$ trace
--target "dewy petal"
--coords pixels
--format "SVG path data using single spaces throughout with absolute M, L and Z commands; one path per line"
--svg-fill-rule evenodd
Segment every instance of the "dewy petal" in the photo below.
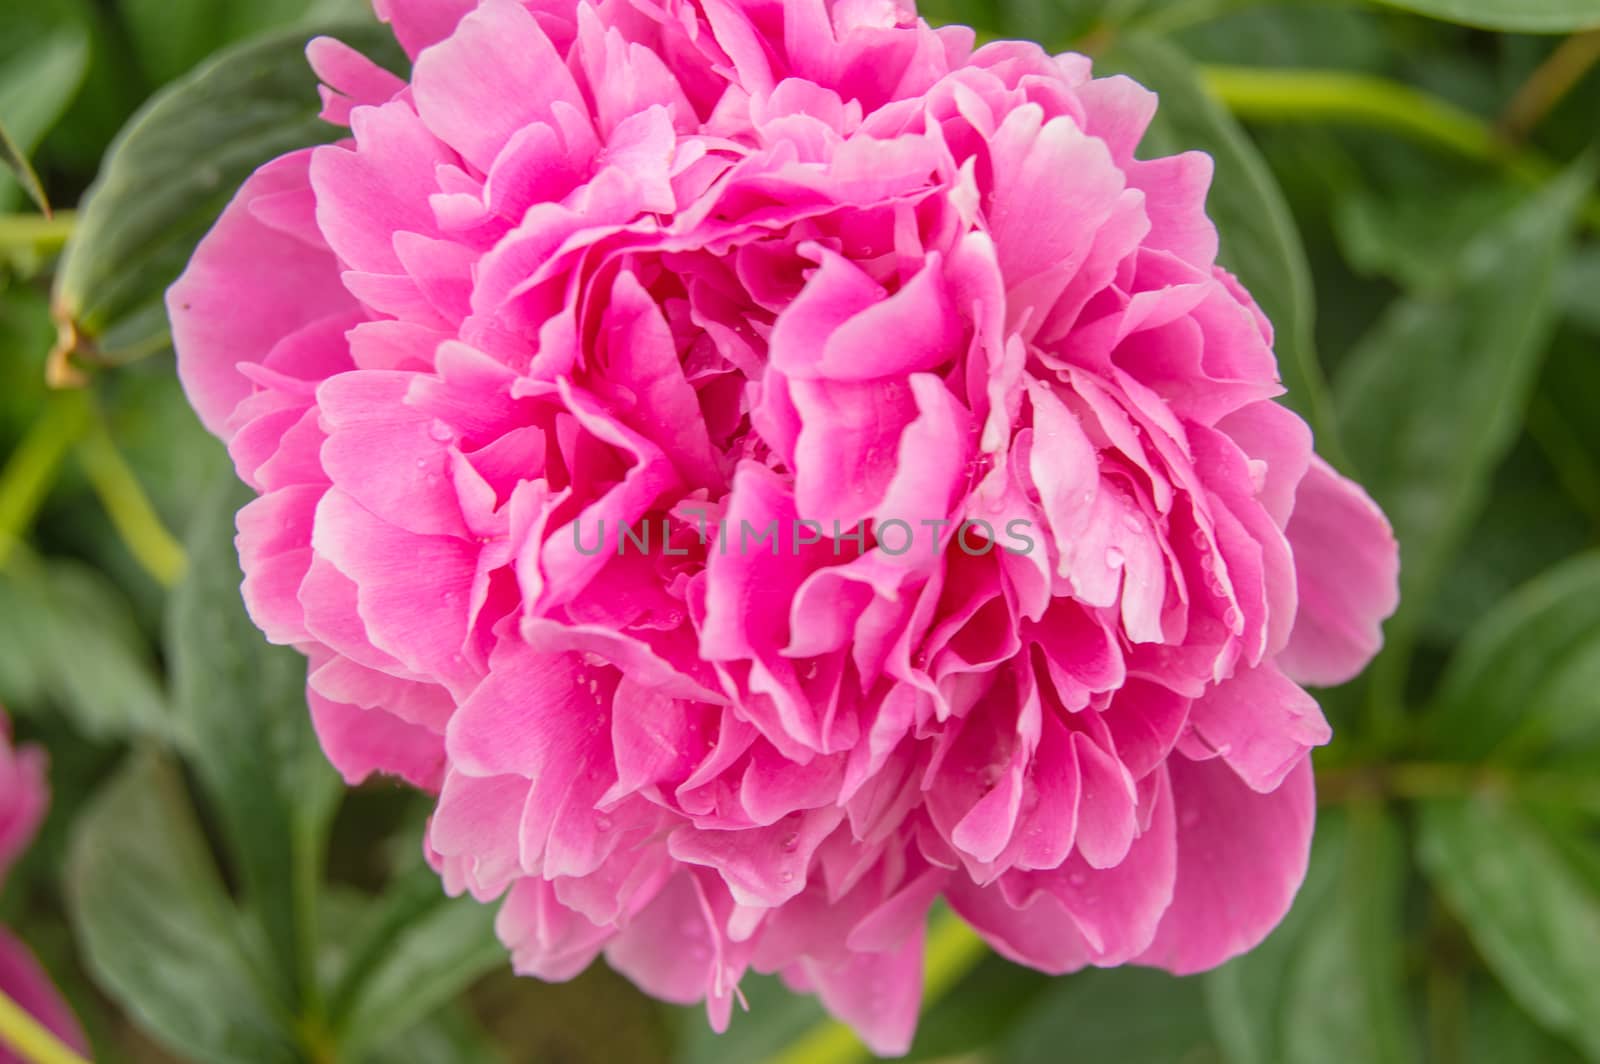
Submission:
M 852 953 L 844 963 L 831 966 L 813 962 L 801 962 L 804 972 L 829 1011 L 855 1029 L 870 1050 L 881 1057 L 901 1056 L 909 1051 L 921 1003 L 924 952 L 923 929 L 919 926 L 907 940 L 889 951 Z
M 1171 906 L 1162 918 L 1153 943 L 1137 960 L 1181 975 L 1206 970 L 1254 947 L 1272 930 L 1287 911 L 1306 873 L 1316 801 L 1309 755 L 1294 765 L 1277 789 L 1264 795 L 1251 790 L 1229 767 L 1216 760 L 1194 762 L 1175 757 L 1170 763 L 1174 799 L 1178 809 L 1177 881 Z
M 244 600 L 267 636 L 307 654 L 309 710 L 326 754 L 351 783 L 382 772 L 438 793 L 424 851 L 449 892 L 503 902 L 497 927 L 518 972 L 569 979 L 601 953 L 648 994 L 705 1005 L 713 1028 L 726 1027 L 746 968 L 780 974 L 889 1055 L 907 1050 L 917 1021 L 924 917 L 941 896 L 1007 957 L 1051 972 L 1135 962 L 1198 971 L 1254 944 L 1284 912 L 1300 879 L 1313 821 L 1308 753 L 1329 731 L 1303 684 L 1346 680 L 1375 652 L 1397 585 L 1394 538 L 1371 501 L 1312 455 L 1310 429 L 1283 405 L 1270 324 L 1238 280 L 1215 265 L 1219 234 L 1203 209 L 1214 170 L 1206 155 L 1150 156 L 1156 96 L 1126 78 L 1092 79 L 1089 59 L 926 25 L 908 0 L 582 0 L 376 0 L 414 65 L 404 81 L 324 38 L 307 49 L 342 140 L 270 162 L 245 183 L 168 297 L 181 376 L 193 404 L 260 499 L 238 515 Z
M 1188 719 L 1196 734 L 1253 789 L 1264 794 L 1277 790 L 1289 772 L 1301 763 L 1311 748 L 1327 743 L 1332 733 L 1315 700 L 1270 664 L 1241 670 L 1193 703 Z

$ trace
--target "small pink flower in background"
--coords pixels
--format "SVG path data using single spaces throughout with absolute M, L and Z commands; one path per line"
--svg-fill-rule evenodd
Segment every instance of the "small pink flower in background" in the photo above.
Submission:
M 379 1 L 416 65 L 407 84 L 329 39 L 310 46 L 330 120 L 350 126 L 349 139 L 269 162 L 246 183 L 168 296 L 182 377 L 193 403 L 261 497 L 238 515 L 247 604 L 269 638 L 307 653 L 311 710 L 327 754 L 350 781 L 389 772 L 439 795 L 427 845 L 449 889 L 501 902 L 499 929 L 520 972 L 565 980 L 601 955 L 650 994 L 706 1005 L 720 1029 L 747 969 L 782 973 L 888 1054 L 908 1048 L 919 1008 L 924 916 L 941 896 L 1003 955 L 1050 972 L 1137 962 L 1192 973 L 1252 947 L 1277 923 L 1303 877 L 1314 815 L 1309 753 L 1330 731 L 1302 683 L 1341 683 L 1371 658 L 1396 599 L 1396 547 L 1381 512 L 1314 454 L 1308 428 L 1282 405 L 1269 324 L 1216 258 L 1207 156 L 1134 157 L 1156 99 L 1127 78 L 1092 79 L 1088 59 L 928 26 L 892 0 Z
M 33 746 L 13 747 L 9 719 L 0 711 L 0 881 L 28 847 L 45 816 L 49 802 L 45 752 Z M 28 947 L 7 930 L 0 927 L 0 990 L 64 1043 L 81 1052 L 87 1052 L 87 1042 L 77 1021 Z M 0 1040 L 0 1064 L 22 1063 Z

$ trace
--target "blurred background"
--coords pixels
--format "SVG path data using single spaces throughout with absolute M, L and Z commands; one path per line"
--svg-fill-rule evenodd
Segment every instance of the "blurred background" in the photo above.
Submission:
M 1145 155 L 1202 148 L 1218 162 L 1210 209 L 1223 234 L 1223 257 L 1273 317 L 1289 400 L 1315 425 L 1320 450 L 1369 487 L 1402 539 L 1404 600 L 1379 661 L 1354 685 L 1320 693 L 1337 736 L 1318 756 L 1321 817 L 1311 874 L 1292 915 L 1262 948 L 1214 973 L 1184 980 L 1133 969 L 1048 979 L 943 938 L 913 1060 L 1076 1063 L 1600 1062 L 1600 431 L 1600 209 L 1594 156 L 1600 126 L 1600 0 L 1279 0 L 936 0 L 924 15 L 1094 55 L 1101 71 L 1127 71 L 1163 95 Z M 650 1002 L 601 965 L 560 987 L 510 977 L 483 906 L 446 901 L 417 855 L 426 802 L 390 783 L 344 792 L 322 761 L 304 721 L 302 660 L 265 647 L 239 608 L 230 516 L 239 503 L 224 452 L 197 424 L 177 387 L 159 296 L 245 173 L 279 152 L 328 137 L 301 49 L 312 34 L 331 31 L 399 70 L 405 62 L 355 0 L 0 0 L 0 123 L 9 135 L 0 172 L 0 696 L 19 739 L 49 751 L 54 802 L 39 840 L 5 883 L 0 920 L 32 945 L 83 1021 L 99 1061 L 756 1062 L 836 1064 L 868 1056 L 810 1002 L 756 978 L 728 1036 L 712 1037 L 701 1013 Z

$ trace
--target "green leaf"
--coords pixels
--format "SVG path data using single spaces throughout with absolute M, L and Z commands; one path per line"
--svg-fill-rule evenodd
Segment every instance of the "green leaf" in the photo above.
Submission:
M 1494 795 L 1461 800 L 1432 802 L 1422 807 L 1418 855 L 1434 887 L 1459 917 L 1491 969 L 1529 1015 L 1582 1048 L 1590 1061 L 1600 1061 L 1600 1027 L 1593 1022 L 1595 990 L 1600 980 L 1600 885 L 1571 855 L 1592 844 Z
M 1592 335 L 1600 336 L 1600 299 L 1596 299 L 1596 293 L 1600 291 L 1600 248 L 1591 246 L 1578 251 L 1570 258 L 1562 280 L 1561 295 L 1563 309 L 1572 321 Z
M 81 734 L 96 740 L 145 736 L 166 740 L 171 737 L 172 719 L 146 640 L 123 593 L 94 568 L 64 559 L 36 560 L 21 556 L 12 558 L 0 578 L 0 702 L 21 712 L 46 703 L 65 711 Z
M 447 898 L 436 872 L 421 864 L 394 880 L 355 935 L 349 958 L 329 1002 L 330 1025 L 343 1051 L 356 1057 L 383 1044 L 461 993 L 485 973 L 508 965 L 507 951 L 493 933 L 496 908 L 467 897 Z
M 1399 914 L 1406 865 L 1398 825 L 1379 807 L 1357 804 L 1348 811 L 1321 815 L 1310 870 L 1291 913 L 1262 945 L 1205 977 L 1207 997 L 1219 1041 L 1231 1064 L 1317 1064 L 1354 1060 L 1383 1064 L 1416 1060 L 1416 1048 L 1406 1028 L 1400 962 Z
M 1465 248 L 1478 233 L 1526 199 L 1527 190 L 1509 182 L 1479 179 L 1442 190 L 1436 182 L 1391 188 L 1362 187 L 1339 199 L 1333 213 L 1335 232 L 1349 265 L 1362 274 L 1385 276 L 1409 290 L 1431 289 L 1451 283 L 1451 272 Z
M 1335 388 L 1344 440 L 1367 489 L 1385 509 L 1401 543 L 1401 616 L 1418 616 L 1484 503 L 1491 475 L 1514 442 L 1524 406 L 1555 321 L 1554 279 L 1592 175 L 1586 168 L 1565 175 L 1474 239 L 1462 254 L 1451 283 L 1400 299 L 1352 354 Z M 1408 639 L 1393 640 L 1403 651 Z
M 149 1033 L 189 1059 L 290 1064 L 297 1060 L 287 1032 L 258 976 L 259 964 L 218 877 L 173 765 L 157 756 L 143 753 L 134 755 L 85 810 L 77 825 L 66 872 L 66 898 L 85 960 L 96 981 Z
M 1399 828 L 1379 807 L 1360 805 L 1351 808 L 1338 879 L 1332 896 L 1325 898 L 1298 949 L 1285 992 L 1283 1011 L 1286 1064 L 1339 1064 L 1354 1058 L 1372 1064 L 1398 1064 L 1419 1059 L 1408 1029 L 1401 969 L 1400 912 L 1404 885 L 1405 855 Z
M 227 42 L 222 28 L 227 4 L 220 0 L 118 0 L 116 7 L 140 66 L 153 84 L 162 84 L 180 75 Z
M 1592 0 L 1377 0 L 1383 4 L 1438 19 L 1486 29 L 1517 33 L 1565 33 L 1600 26 L 1600 10 Z
M 1059 980 L 1054 988 L 1042 995 L 1005 1040 L 995 1058 L 1011 1064 L 1057 1064 L 1064 1059 L 1079 1064 L 1214 1064 L 1223 1059 L 1211 1033 L 1200 979 L 1178 978 L 1159 971 L 1132 967 L 1104 970 L 1091 968 Z
M 55 339 L 46 296 L 29 285 L 0 286 L 0 386 L 0 447 L 8 452 L 28 433 L 48 398 L 44 372 L 47 353 Z
M 19 186 L 4 172 L 21 160 L 22 188 L 28 185 L 32 170 L 25 162 L 45 134 L 55 125 L 78 90 L 89 64 L 88 29 L 83 8 L 77 0 L 39 0 L 28 3 L 9 3 L 0 8 L 0 125 L 9 136 L 0 137 L 7 145 L 0 149 L 0 210 L 10 205 Z M 29 194 L 38 200 L 43 194 L 35 176 Z
M 1331 404 L 1314 345 L 1315 301 L 1311 274 L 1301 239 L 1279 187 L 1248 135 L 1205 88 L 1195 67 L 1173 46 L 1147 34 L 1121 34 L 1097 72 L 1124 71 L 1160 95 L 1160 106 L 1143 143 L 1142 155 L 1162 155 L 1197 149 L 1210 153 L 1216 165 L 1206 208 L 1221 237 L 1219 262 L 1238 276 L 1274 325 L 1280 374 L 1288 391 L 1284 401 L 1308 418 L 1324 454 L 1338 456 L 1338 446 Z
M 333 139 L 341 130 L 320 121 L 316 82 L 302 54 L 312 29 L 295 27 L 226 50 L 150 99 L 112 144 L 64 254 L 54 292 L 57 314 L 75 330 L 76 350 L 95 362 L 117 364 L 159 351 L 168 340 L 163 295 L 182 270 L 194 248 L 247 175 L 263 163 L 285 152 Z M 394 44 L 388 32 L 355 22 L 321 28 L 353 46 L 392 59 Z
M 393 1033 L 363 1058 L 369 1064 L 506 1064 L 492 1039 L 464 1006 L 453 1004 L 437 1011 L 433 1015 Z
M 1455 653 L 1436 694 L 1426 730 L 1428 753 L 1453 759 L 1513 761 L 1552 751 L 1565 756 L 1594 748 L 1600 737 L 1600 553 L 1574 557 L 1534 580 L 1479 622 Z
M 1503 1064 L 1526 1061 L 1542 1064 L 1577 1064 L 1583 1058 L 1569 1046 L 1541 1028 L 1496 985 L 1484 977 L 1475 982 L 1466 995 L 1464 1025 L 1460 1043 L 1463 1053 L 1458 1057 L 1468 1064 Z
M 351 2 L 336 6 L 321 0 L 258 0 L 244 5 L 233 0 L 118 0 L 117 9 L 142 67 L 154 84 L 165 83 L 185 73 L 212 53 L 251 36 L 293 24 L 309 15 L 325 10 L 342 17 L 369 14 Z
M 324 759 L 311 726 L 304 693 L 306 662 L 296 650 L 269 646 L 247 616 L 240 598 L 241 575 L 233 542 L 234 514 L 252 495 L 229 474 L 214 483 L 187 538 L 188 574 L 171 601 L 166 644 L 173 677 L 175 708 L 201 781 L 217 808 L 244 885 L 244 900 L 260 921 L 289 1001 L 298 1007 L 314 993 L 315 898 L 328 822 L 341 788 L 338 780 Z
M 1269 61 L 1274 68 L 1299 67 L 1384 72 L 1392 61 L 1396 43 L 1379 13 L 1360 5 L 1331 5 L 1312 0 L 1281 0 L 1269 5 L 1257 0 L 1185 0 L 1183 5 L 1150 0 L 1151 12 L 1138 18 L 1137 23 L 1155 33 L 1163 23 L 1176 17 L 1180 27 L 1174 35 L 1175 43 L 1196 63 L 1258 65 Z
M 1055 986 L 1053 979 L 990 952 L 964 977 L 925 1012 L 920 1020 L 907 1061 L 944 1061 L 977 1052 L 1003 1038 L 1031 1006 Z
M 11 172 L 14 178 L 21 184 L 24 191 L 40 210 L 48 215 L 51 209 L 43 185 L 24 151 L 5 128 L 4 124 L 0 122 L 0 165 Z
M 1493 476 L 1486 501 L 1450 568 L 1449 578 L 1438 585 L 1421 622 L 1419 642 L 1435 647 L 1454 647 L 1521 586 L 1594 543 L 1595 520 L 1564 491 L 1564 479 L 1526 432 Z M 1543 406 L 1551 389 L 1548 355 L 1545 374 L 1529 408 L 1529 424 L 1548 416 Z

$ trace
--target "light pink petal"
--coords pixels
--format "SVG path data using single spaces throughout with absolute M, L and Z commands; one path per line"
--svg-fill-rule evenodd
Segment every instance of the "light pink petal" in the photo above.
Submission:
M 1361 488 L 1336 472 L 1324 460 L 1314 457 L 1297 493 L 1287 533 L 1294 554 L 1300 601 L 1295 627 L 1279 660 L 1285 672 L 1302 683 L 1332 687 L 1353 678 L 1382 646 L 1381 622 L 1393 613 L 1398 603 L 1398 547 L 1386 518 Z
M 1023 907 L 1013 907 L 998 884 L 980 888 L 963 878 L 952 883 L 946 895 L 952 908 L 979 932 L 995 951 L 1008 959 L 1051 974 L 1062 974 L 1084 968 L 1093 959 L 1090 944 L 1059 900 L 1049 893 L 1037 892 Z
M 742 905 L 770 908 L 781 904 L 805 888 L 807 880 L 807 867 L 817 846 L 839 823 L 844 814 L 838 808 L 827 808 L 810 813 L 799 813 L 762 828 L 727 831 L 680 829 L 669 840 L 670 852 L 680 861 L 714 868 L 721 874 L 734 900 Z
M 1264 794 L 1277 790 L 1287 775 L 1303 761 L 1311 748 L 1327 743 L 1332 733 L 1315 700 L 1270 664 L 1239 671 L 1191 704 L 1189 720 L 1197 735 L 1253 789 Z
M 396 231 L 432 234 L 436 225 L 426 197 L 437 189 L 436 167 L 449 159 L 448 150 L 436 140 L 407 101 L 396 101 L 377 107 L 359 108 L 352 116 L 353 145 L 329 145 L 312 149 L 309 178 L 317 197 L 316 218 L 321 231 L 346 268 L 374 274 L 399 274 L 404 270 L 393 245 Z
M 31 843 L 47 812 L 49 801 L 47 778 L 47 756 L 43 750 L 34 746 L 13 748 L 10 741 L 10 721 L 0 712 L 0 880 Z
M 523 871 L 520 858 L 519 819 L 530 788 L 527 780 L 519 776 L 474 777 L 452 769 L 444 777 L 437 806 L 429 827 L 427 843 L 432 852 L 459 864 L 463 883 L 481 901 L 499 896 Z
M 445 769 L 445 751 L 443 737 L 428 730 L 405 722 L 381 709 L 366 709 L 330 700 L 313 691 L 307 691 L 312 719 L 320 744 L 334 766 L 349 784 L 359 784 L 375 773 L 395 775 L 426 791 L 436 791 L 442 783 Z
M 464 591 L 470 586 L 475 560 L 471 545 L 449 537 L 413 535 L 377 517 L 344 492 L 334 488 L 324 495 L 317 506 L 312 545 L 317 554 L 337 567 L 357 588 L 359 616 L 372 643 L 417 674 L 439 677 L 447 686 L 463 688 L 474 683 L 476 671 L 464 656 L 468 604 Z
M 923 931 L 920 925 L 904 943 L 890 951 L 854 954 L 842 965 L 803 964 L 805 973 L 826 1009 L 851 1026 L 873 1052 L 883 1057 L 901 1056 L 909 1051 L 921 1004 L 923 964 Z
M 1229 767 L 1217 760 L 1194 762 L 1175 757 L 1170 763 L 1173 797 L 1177 812 L 1177 881 L 1172 904 L 1162 919 L 1154 941 L 1136 961 L 1184 975 L 1212 968 L 1258 944 L 1285 915 L 1306 872 L 1315 810 L 1315 800 L 1310 759 L 1306 756 L 1294 767 L 1277 790 L 1264 795 L 1251 790 Z
M 53 985 L 47 973 L 25 944 L 4 928 L 0 928 L 0 990 L 26 1013 L 38 1021 L 68 1047 L 80 1054 L 87 1055 L 89 1051 L 88 1039 L 70 1008 Z M 0 1046 L 0 1061 L 22 1061 L 3 1046 Z
M 247 180 L 195 252 L 183 274 L 167 293 L 167 309 L 171 321 L 180 381 L 208 430 L 227 438 L 225 423 L 236 406 L 252 391 L 251 382 L 237 371 L 241 363 L 262 363 L 279 340 L 294 328 L 350 309 L 353 303 L 340 284 L 338 262 L 325 246 L 309 243 L 265 225 L 251 213 L 250 204 L 259 197 L 308 187 L 309 150 L 286 155 L 264 166 Z
M 379 18 L 390 24 L 400 42 L 410 56 L 414 57 L 425 48 L 448 37 L 462 17 L 476 6 L 477 0 L 373 0 L 374 9 Z
M 418 110 L 430 130 L 485 173 L 518 129 L 548 118 L 553 104 L 564 103 L 583 113 L 588 108 L 567 67 L 533 16 L 516 0 L 485 0 L 464 17 L 448 40 L 418 56 L 412 76 Z
M 580 974 L 596 957 L 616 932 L 613 928 L 598 926 L 561 903 L 555 896 L 555 886 L 540 878 L 522 878 L 515 882 L 500 909 L 495 925 L 497 934 L 510 950 L 513 968 L 521 975 L 530 975 L 547 982 L 564 982 Z

